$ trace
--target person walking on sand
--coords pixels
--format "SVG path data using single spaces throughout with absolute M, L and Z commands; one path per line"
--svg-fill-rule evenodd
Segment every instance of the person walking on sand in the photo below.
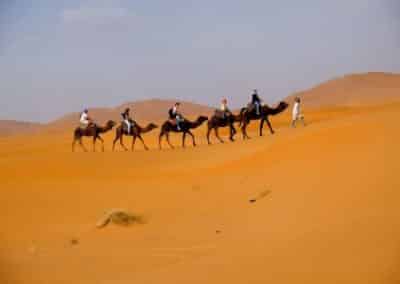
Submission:
M 304 127 L 305 125 L 304 117 L 301 113 L 300 108 L 300 98 L 298 97 L 296 97 L 295 100 L 293 107 L 292 114 L 292 123 L 291 125 L 294 129 L 296 126 L 296 122 L 299 120 L 301 120 Z

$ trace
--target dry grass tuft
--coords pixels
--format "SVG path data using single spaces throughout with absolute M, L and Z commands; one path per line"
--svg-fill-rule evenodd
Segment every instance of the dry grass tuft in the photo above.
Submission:
M 123 226 L 128 226 L 134 224 L 141 224 L 145 223 L 143 217 L 139 215 L 133 214 L 125 210 L 119 209 L 113 209 L 109 211 L 96 223 L 96 228 L 102 228 L 106 226 L 110 223 L 112 223 Z

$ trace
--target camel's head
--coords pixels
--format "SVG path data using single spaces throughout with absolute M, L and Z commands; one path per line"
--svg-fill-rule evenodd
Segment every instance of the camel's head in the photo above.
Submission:
M 115 121 L 111 120 L 109 120 L 106 125 L 108 126 L 106 127 L 113 128 L 117 123 Z
M 198 120 L 199 123 L 202 123 L 208 120 L 208 117 L 206 116 L 199 116 L 197 120 Z
M 282 111 L 286 109 L 287 107 L 288 109 L 289 104 L 284 101 L 282 101 L 278 104 L 278 108 Z
M 154 124 L 155 123 L 151 123 L 150 122 L 149 127 L 151 130 L 154 129 L 158 128 L 158 125 Z

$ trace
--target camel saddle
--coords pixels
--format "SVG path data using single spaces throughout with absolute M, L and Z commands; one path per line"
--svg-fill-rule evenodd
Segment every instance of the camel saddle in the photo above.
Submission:
M 248 103 L 247 108 L 247 112 L 249 113 L 256 112 L 256 105 L 252 103 Z
M 248 103 L 247 107 L 246 108 L 246 112 L 253 115 L 256 115 L 256 105 L 252 103 Z M 259 107 L 262 108 L 262 106 Z
M 90 123 L 86 125 L 87 124 L 81 123 L 80 122 L 79 128 L 82 130 L 86 130 L 90 128 L 94 128 L 92 127 L 97 126 L 93 123 Z
M 178 127 L 176 119 L 168 119 L 168 120 L 177 132 L 178 130 L 179 132 Z M 187 120 L 183 118 L 180 122 L 180 126 L 182 127 L 182 124 Z
M 134 120 L 130 119 L 129 121 L 131 125 L 130 131 L 131 129 L 131 133 L 129 133 L 127 134 L 131 134 L 136 123 Z M 122 120 L 122 124 L 121 122 L 123 132 L 127 133 L 127 125 Z
M 222 120 L 226 119 L 227 115 L 227 113 L 226 112 L 219 109 L 216 109 L 215 111 L 215 115 L 214 113 L 215 117 L 217 117 L 219 119 L 224 119 Z

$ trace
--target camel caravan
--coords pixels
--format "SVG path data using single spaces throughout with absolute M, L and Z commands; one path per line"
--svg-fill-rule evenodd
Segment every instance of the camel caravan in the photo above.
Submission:
M 170 141 L 170 132 L 182 133 L 182 147 L 185 147 L 185 142 L 188 135 L 192 138 L 192 146 L 196 146 L 196 141 L 192 130 L 197 128 L 207 121 L 207 129 L 206 136 L 208 144 L 211 144 L 210 137 L 212 130 L 217 138 L 221 143 L 225 143 L 219 135 L 219 128 L 229 127 L 229 139 L 234 142 L 234 137 L 237 132 L 233 124 L 238 123 L 242 133 L 243 139 L 249 139 L 247 132 L 247 127 L 252 120 L 260 120 L 259 131 L 259 135 L 263 136 L 263 129 L 265 122 L 268 126 L 271 134 L 275 133 L 269 120 L 269 116 L 278 114 L 282 112 L 288 107 L 287 103 L 282 101 L 275 108 L 262 103 L 258 95 L 257 90 L 254 90 L 251 101 L 246 107 L 242 108 L 238 114 L 234 114 L 229 110 L 226 99 L 222 100 L 220 108 L 215 110 L 215 113 L 209 118 L 206 116 L 199 116 L 195 121 L 191 121 L 183 117 L 180 111 L 180 104 L 178 101 L 168 112 L 169 118 L 161 126 L 159 136 L 159 149 L 162 149 L 162 142 L 164 137 L 171 149 L 175 148 Z M 98 139 L 101 143 L 102 151 L 104 151 L 104 141 L 101 135 L 113 129 L 118 124 L 111 120 L 107 122 L 105 126 L 100 126 L 93 122 L 93 119 L 89 117 L 89 112 L 87 108 L 80 114 L 80 126 L 74 130 L 74 136 L 72 144 L 72 151 L 75 152 L 75 144 L 78 142 L 82 149 L 86 152 L 87 148 L 82 144 L 82 137 L 92 137 L 92 150 L 96 152 L 96 143 Z M 126 152 L 128 149 L 123 142 L 124 136 L 132 136 L 131 150 L 133 151 L 137 139 L 139 139 L 143 145 L 145 150 L 149 149 L 145 143 L 142 135 L 159 127 L 155 123 L 150 123 L 144 128 L 131 118 L 129 107 L 121 114 L 122 118 L 121 124 L 116 128 L 115 136 L 112 148 L 114 152 L 117 141 Z

